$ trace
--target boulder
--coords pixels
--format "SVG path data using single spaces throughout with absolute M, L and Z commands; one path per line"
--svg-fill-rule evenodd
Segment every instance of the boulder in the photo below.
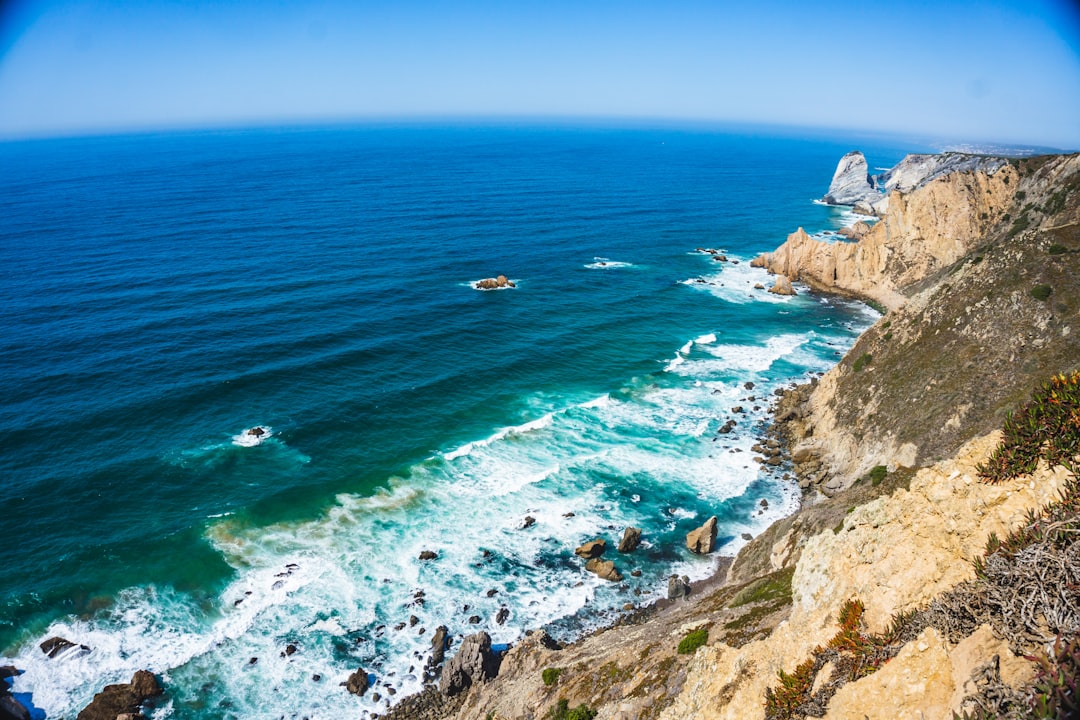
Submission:
M 362 668 L 358 668 L 353 674 L 351 674 L 345 683 L 343 683 L 349 693 L 359 696 L 363 696 L 367 691 L 369 687 L 369 679 L 367 671 Z
M 623 576 L 617 571 L 612 561 L 607 561 L 596 558 L 592 558 L 586 564 L 585 569 L 595 574 L 602 579 L 614 582 L 619 582 L 623 580 Z
M 503 605 L 498 611 L 496 615 L 496 623 L 499 625 L 503 625 L 509 617 L 510 613 L 509 609 Z
M 526 529 L 532 527 L 536 523 L 536 519 L 531 516 L 526 516 L 523 521 L 522 529 Z
M 595 539 L 587 542 L 575 549 L 575 554 L 580 557 L 586 559 L 598 558 L 603 555 L 606 549 L 606 541 L 602 539 Z
M 684 598 L 689 596 L 690 590 L 689 579 L 685 576 L 681 577 L 677 575 L 670 575 L 668 582 L 668 592 L 667 596 L 669 600 L 675 600 Z
M 869 196 L 878 194 L 875 189 L 874 182 L 870 175 L 867 162 L 863 154 L 859 151 L 853 151 L 844 155 L 839 162 L 827 192 L 823 199 L 825 203 L 835 205 L 852 205 Z
M 42 642 L 39 646 L 43 653 L 47 655 L 50 659 L 54 658 L 61 653 L 73 648 L 79 648 L 79 653 L 84 654 L 90 652 L 90 648 L 84 645 L 78 645 L 57 635 Z
M 621 553 L 628 553 L 633 551 L 639 546 L 642 532 L 641 528 L 627 527 L 624 531 L 623 537 L 618 546 L 617 551 Z
M 769 288 L 768 292 L 785 296 L 793 296 L 798 294 L 792 286 L 791 282 L 787 276 L 781 274 L 776 276 L 776 280 L 771 288 Z
M 448 628 L 441 624 L 436 630 L 432 639 L 432 655 L 428 662 L 429 667 L 435 668 L 444 662 L 446 649 L 448 645 Z
M 149 698 L 161 695 L 163 691 L 155 676 L 147 670 L 138 670 L 129 684 L 116 684 L 107 686 L 93 697 L 92 702 L 77 715 L 77 720 L 116 720 L 120 715 L 129 714 L 141 717 L 141 707 Z
M 475 283 L 475 289 L 487 290 L 507 288 L 513 288 L 517 286 L 504 275 L 499 275 L 496 277 L 483 279 Z
M 455 696 L 473 684 L 486 681 L 495 677 L 498 673 L 500 659 L 492 650 L 490 637 L 485 631 L 464 638 L 458 653 L 445 665 L 439 684 L 439 691 L 448 696 Z
M 715 543 L 717 535 L 717 517 L 713 516 L 707 520 L 705 524 L 687 534 L 686 539 L 686 544 L 689 550 L 697 554 L 704 554 L 711 553 L 715 548 Z
M 438 555 L 433 551 L 428 550 L 424 550 L 419 553 L 419 560 L 424 561 L 432 560 L 437 559 Z

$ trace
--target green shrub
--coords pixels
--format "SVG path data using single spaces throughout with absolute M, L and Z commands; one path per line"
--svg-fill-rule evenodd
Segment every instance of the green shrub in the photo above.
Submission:
M 883 479 L 884 480 L 888 473 L 887 467 L 883 465 L 879 465 L 872 468 L 865 477 L 871 481 L 872 486 L 877 487 Z
M 855 372 L 859 372 L 872 362 L 872 357 L 870 353 L 865 353 L 853 362 L 853 369 Z
M 1059 255 L 1064 254 L 1068 251 L 1066 247 L 1057 243 L 1055 243 L 1050 245 L 1047 252 L 1051 255 Z
M 583 704 L 571 709 L 566 699 L 560 699 L 555 706 L 550 709 L 547 715 L 548 720 L 593 720 L 598 712 Z
M 884 341 L 888 341 L 892 339 L 893 335 L 894 334 L 890 331 L 883 336 Z
M 544 685 L 549 687 L 555 684 L 562 673 L 564 669 L 562 668 L 545 668 L 542 672 L 542 677 Z
M 1038 284 L 1031 289 L 1031 296 L 1037 300 L 1044 301 L 1049 298 L 1053 291 L 1052 286 L 1045 284 Z
M 689 632 L 680 642 L 676 651 L 680 654 L 692 654 L 700 647 L 706 644 L 708 639 L 708 630 L 703 628 Z

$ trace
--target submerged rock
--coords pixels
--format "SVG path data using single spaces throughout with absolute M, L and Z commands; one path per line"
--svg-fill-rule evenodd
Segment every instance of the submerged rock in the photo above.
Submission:
M 715 548 L 715 543 L 717 535 L 717 517 L 713 516 L 707 520 L 705 524 L 687 534 L 686 539 L 686 544 L 689 550 L 697 554 L 704 554 L 711 553 Z
M 42 642 L 39 646 L 43 653 L 47 655 L 50 659 L 54 658 L 61 653 L 73 648 L 78 648 L 81 655 L 90 652 L 90 647 L 83 645 L 78 645 L 57 635 Z

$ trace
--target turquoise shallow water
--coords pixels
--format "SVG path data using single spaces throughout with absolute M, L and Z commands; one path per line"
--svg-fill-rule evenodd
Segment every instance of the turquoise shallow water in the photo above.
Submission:
M 752 462 L 750 448 L 767 421 L 766 398 L 776 387 L 829 367 L 874 316 L 865 307 L 804 293 L 786 300 L 752 290 L 765 276 L 745 262 L 800 225 L 819 232 L 852 220 L 842 211 L 814 205 L 851 139 L 738 134 L 721 130 L 480 126 L 417 126 L 244 131 L 0 143 L 0 453 L 2 532 L 12 549 L 0 588 L 0 655 L 27 671 L 16 683 L 53 717 L 71 714 L 103 686 L 145 666 L 164 675 L 170 694 L 158 717 L 337 717 L 375 711 L 384 705 L 346 695 L 337 685 L 360 664 L 402 693 L 417 688 L 431 633 L 442 623 L 457 635 L 485 628 L 501 643 L 544 623 L 567 636 L 611 617 L 611 608 L 656 596 L 670 571 L 706 576 L 714 560 L 687 556 L 680 539 L 711 514 L 719 515 L 724 555 L 797 505 L 795 488 Z M 572 549 L 596 535 L 615 543 L 628 523 L 645 529 L 643 549 L 618 561 L 628 582 L 611 585 L 584 573 Z M 53 633 L 87 644 L 92 653 L 47 661 L 34 645 Z M 912 146 L 881 140 L 861 143 L 873 165 L 892 165 Z M 516 289 L 479 293 L 469 282 L 502 272 L 519 283 Z M 270 427 L 270 438 L 249 448 L 233 440 L 255 424 Z M 739 265 L 714 262 L 697 247 L 723 248 Z M 740 420 L 736 433 L 718 438 L 716 431 L 730 416 Z M 424 548 L 440 554 L 434 562 L 416 560 Z M 280 658 L 288 642 L 301 651 Z

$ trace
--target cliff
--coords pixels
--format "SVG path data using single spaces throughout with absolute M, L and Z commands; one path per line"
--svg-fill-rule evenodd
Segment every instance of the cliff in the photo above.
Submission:
M 1006 412 L 1021 406 L 1045 378 L 1080 366 L 1080 155 L 1011 160 L 906 160 L 895 179 L 885 216 L 857 242 L 819 243 L 800 230 L 756 263 L 822 290 L 874 300 L 888 310 L 837 366 L 815 382 L 788 391 L 778 402 L 776 432 L 787 439 L 805 499 L 803 508 L 752 540 L 717 582 L 670 606 L 630 612 L 618 625 L 561 649 L 539 631 L 508 652 L 497 677 L 446 703 L 436 698 L 408 717 L 507 720 L 594 717 L 598 720 L 751 718 L 953 718 L 953 712 L 982 710 L 1011 717 L 1025 717 L 1029 696 L 1020 690 L 1038 677 L 1029 657 L 1059 634 L 1074 638 L 1080 633 L 1080 490 L 1073 475 L 1058 464 L 1080 462 L 1080 373 L 1030 407 L 1060 408 L 1068 395 L 1064 433 L 1036 417 L 1020 430 L 999 431 Z M 998 445 L 1019 437 L 1029 444 L 1007 456 L 1059 452 L 1055 466 L 1023 455 L 1020 470 L 991 484 L 979 475 Z M 1027 589 L 1021 559 L 1048 585 Z M 1054 666 L 1075 678 L 1080 650 Z M 1061 614 L 1039 604 L 1052 595 L 1073 610 Z

